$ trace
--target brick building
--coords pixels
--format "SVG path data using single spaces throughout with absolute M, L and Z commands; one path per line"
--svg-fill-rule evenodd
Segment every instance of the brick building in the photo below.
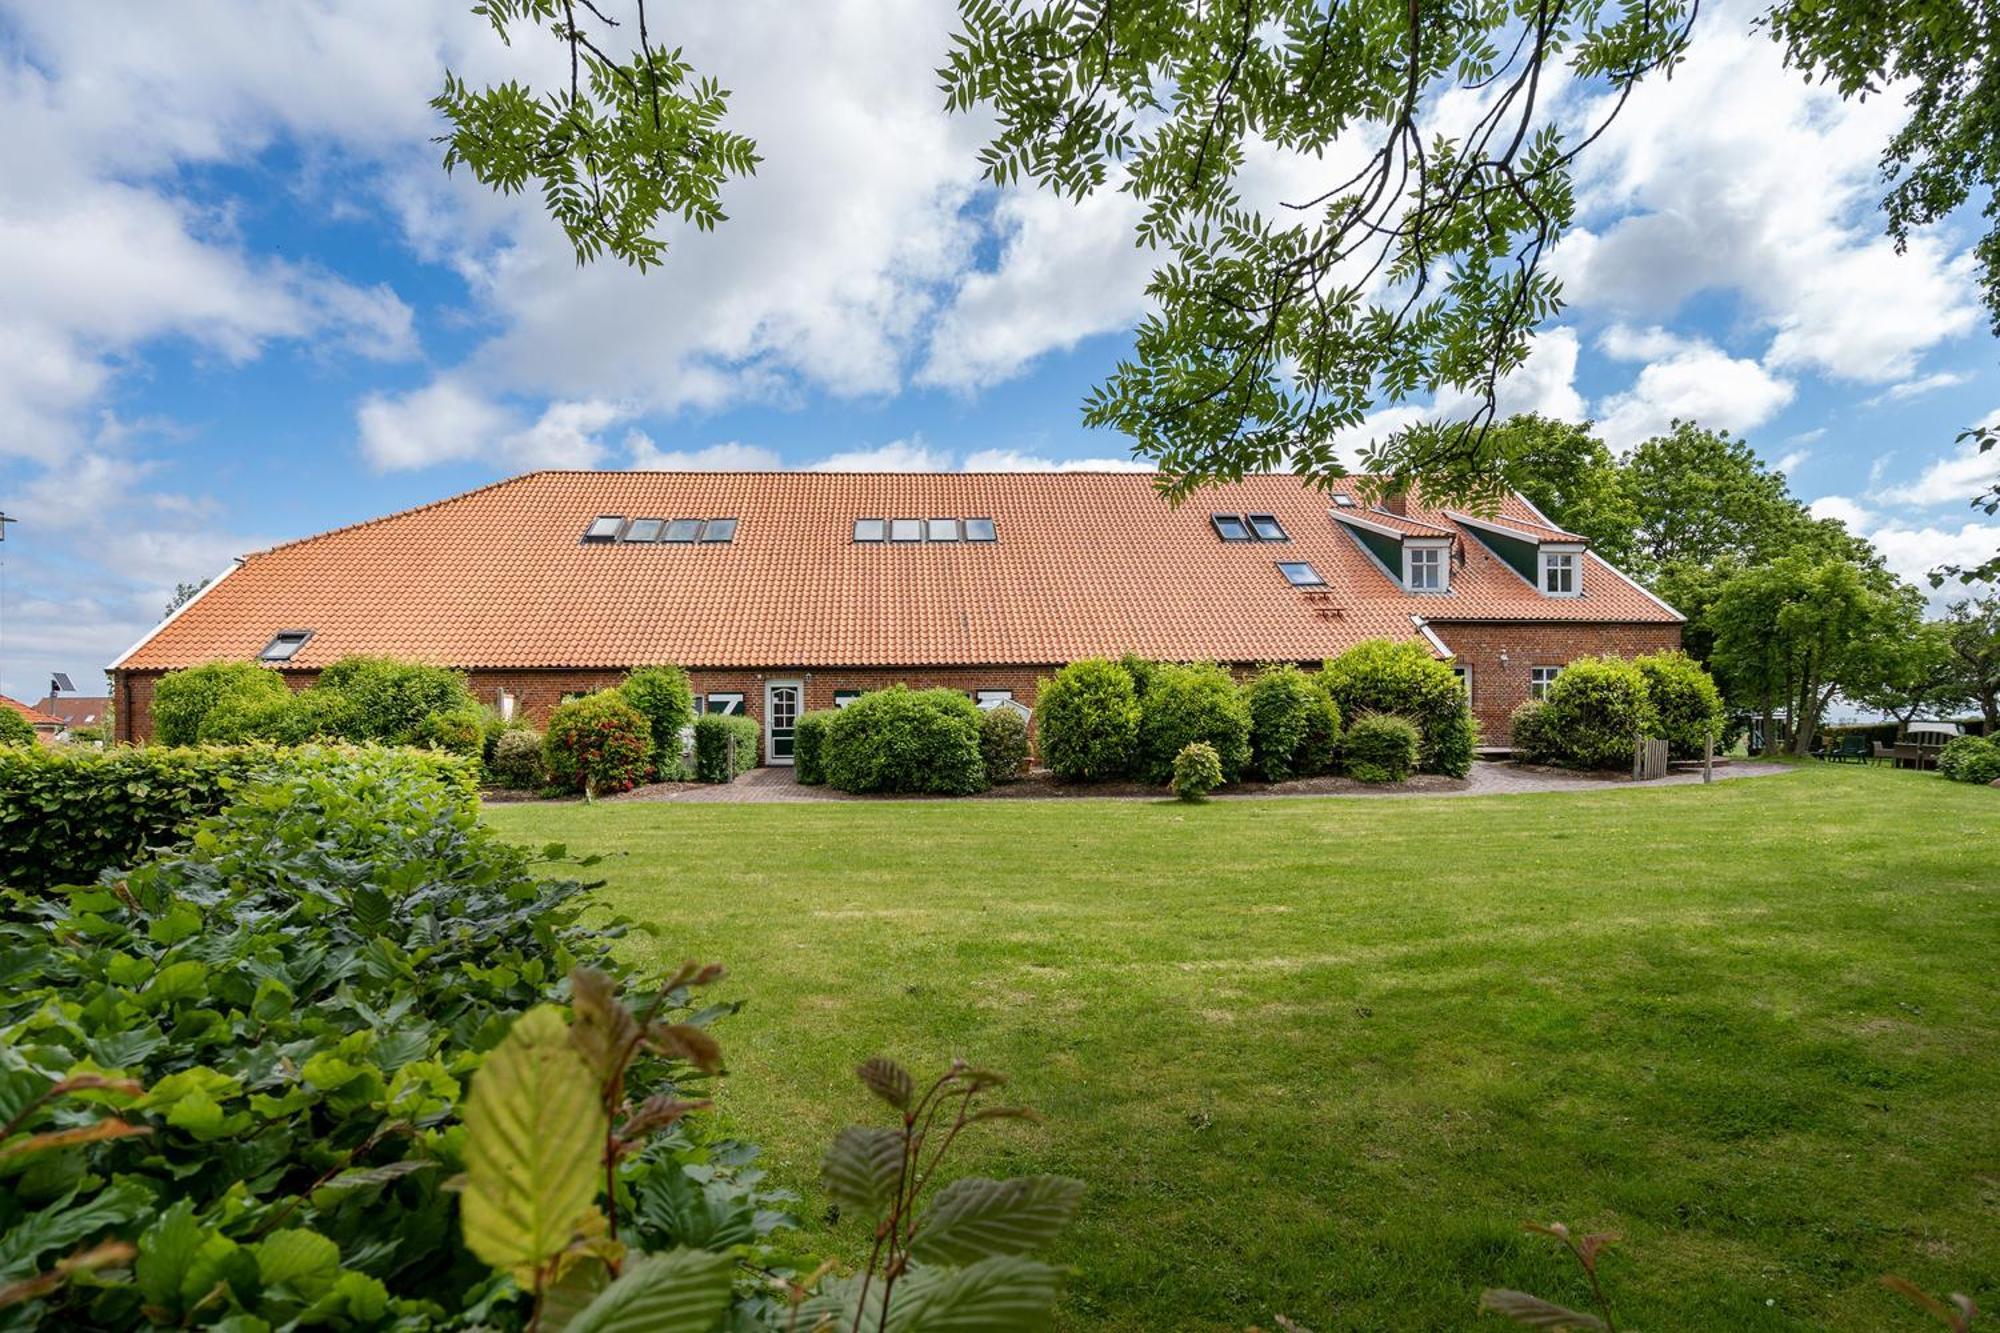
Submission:
M 1510 711 L 1575 656 L 1677 647 L 1683 618 L 1515 496 L 1480 517 L 1410 501 L 1366 506 L 1346 480 L 1322 491 L 1288 475 L 1254 475 L 1172 508 L 1157 495 L 1151 475 L 1132 473 L 951 474 L 537 472 L 244 557 L 111 665 L 120 738 L 148 738 L 152 687 L 162 673 L 216 659 L 262 660 L 300 689 L 326 664 L 350 654 L 392 655 L 462 668 L 483 703 L 539 722 L 564 696 L 613 684 L 635 664 L 682 664 L 703 707 L 760 717 L 781 763 L 795 715 L 895 681 L 1034 704 L 1037 682 L 1071 659 L 1132 653 L 1160 660 L 1315 664 L 1366 638 L 1418 639 L 1464 674 L 1487 743 L 1504 745 Z

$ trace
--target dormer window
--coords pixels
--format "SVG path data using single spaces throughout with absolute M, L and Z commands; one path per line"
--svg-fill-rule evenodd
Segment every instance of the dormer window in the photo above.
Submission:
M 1581 548 L 1561 548 L 1544 545 L 1540 552 L 1540 588 L 1544 595 L 1552 597 L 1574 597 L 1581 595 Z
M 1447 542 L 1420 541 L 1406 538 L 1403 543 L 1404 571 L 1404 585 L 1408 592 L 1442 594 L 1449 590 L 1449 546 Z

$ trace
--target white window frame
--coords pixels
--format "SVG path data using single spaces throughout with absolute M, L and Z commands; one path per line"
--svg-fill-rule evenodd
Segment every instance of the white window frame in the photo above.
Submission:
M 706 714 L 745 715 L 745 695 L 740 692 L 711 692 L 705 696 L 705 710 Z M 719 701 L 723 706 L 716 706 Z
M 1562 666 L 1537 665 L 1529 667 L 1529 698 L 1535 700 L 1545 700 L 1549 689 L 1564 668 Z
M 973 692 L 974 703 L 984 712 L 1013 701 L 1012 690 L 1002 689 L 980 689 Z
M 1541 545 L 1538 561 L 1538 588 L 1544 597 L 1569 598 L 1583 595 L 1583 547 L 1579 545 L 1555 545 Z M 1551 589 L 1551 576 L 1556 569 L 1564 569 L 1567 573 L 1568 589 L 1559 591 Z
M 1473 677 L 1471 667 L 1460 664 L 1452 667 L 1453 673 L 1459 680 L 1469 702 L 1472 698 L 1473 688 Z
M 1450 591 L 1450 539 L 1433 540 L 1405 538 L 1403 542 L 1403 582 L 1405 591 L 1427 595 L 1443 595 Z M 1437 580 L 1436 586 L 1419 586 L 1416 577 L 1418 572 L 1420 555 L 1428 557 L 1421 563 L 1428 565 L 1434 564 Z
M 833 708 L 844 709 L 858 700 L 866 692 L 858 689 L 843 688 L 835 690 L 832 697 Z

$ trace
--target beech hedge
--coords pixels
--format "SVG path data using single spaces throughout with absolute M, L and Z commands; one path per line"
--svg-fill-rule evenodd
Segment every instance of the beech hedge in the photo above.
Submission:
M 797 782 L 806 785 L 821 785 L 826 782 L 825 747 L 830 726 L 839 710 L 819 710 L 804 713 L 797 719 L 794 735 L 794 775 Z
M 310 774 L 356 763 L 354 750 L 325 747 L 288 748 L 265 746 L 183 748 L 158 746 L 97 750 L 40 747 L 0 750 L 0 884 L 28 890 L 95 881 L 103 871 L 136 863 L 153 849 L 183 845 L 194 822 L 219 810 L 244 784 L 279 773 Z M 407 750 L 394 752 L 392 761 L 415 775 L 445 783 L 468 806 L 477 800 L 476 766 L 457 756 Z
M 1406 718 L 1385 714 L 1369 714 L 1359 718 L 1348 728 L 1343 745 L 1344 765 L 1349 776 L 1366 783 L 1392 783 L 1405 781 L 1417 765 L 1420 752 L 1420 730 Z
M 1125 776 L 1132 762 L 1140 717 L 1138 694 L 1132 672 L 1120 663 L 1102 659 L 1087 659 L 1067 664 L 1051 679 L 1040 682 L 1037 705 L 1037 745 L 1045 765 L 1060 778 L 1075 781 L 1098 781 Z
M 705 714 L 694 723 L 695 751 L 695 780 L 704 783 L 728 783 L 759 764 L 763 736 L 762 727 L 755 718 L 733 714 Z M 730 745 L 734 737 L 733 753 Z

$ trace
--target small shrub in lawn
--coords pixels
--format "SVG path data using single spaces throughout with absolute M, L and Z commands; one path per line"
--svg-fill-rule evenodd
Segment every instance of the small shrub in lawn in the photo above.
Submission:
M 1208 794 L 1223 784 L 1223 771 L 1220 757 L 1214 746 L 1205 741 L 1196 741 L 1185 746 L 1176 757 L 1173 765 L 1172 786 L 1177 797 L 1184 802 L 1197 802 L 1205 800 Z
M 0 745 L 15 746 L 33 745 L 38 743 L 39 738 L 32 724 L 24 717 L 10 708 L 0 706 Z
M 653 744 L 652 763 L 656 774 L 662 781 L 682 778 L 682 736 L 693 724 L 694 714 L 692 693 L 686 672 L 677 666 L 651 666 L 637 669 L 628 674 L 618 689 L 627 701 L 649 720 Z
M 1270 782 L 1327 773 L 1334 761 L 1339 731 L 1339 711 L 1317 679 L 1292 664 L 1264 668 L 1243 690 L 1251 721 L 1249 773 Z
M 1512 758 L 1519 761 L 1541 764 L 1561 762 L 1562 757 L 1547 704 L 1541 700 L 1530 699 L 1517 706 L 1510 718 L 1510 747 Z
M 1388 714 L 1369 714 L 1356 719 L 1348 728 L 1343 739 L 1342 750 L 1345 767 L 1349 776 L 1366 783 L 1395 783 L 1405 781 L 1417 765 L 1420 751 L 1420 733 L 1415 724 L 1404 718 Z
M 865 694 L 837 712 L 827 732 L 825 763 L 827 783 L 841 790 L 860 793 L 879 792 L 970 794 L 988 786 L 981 751 L 980 713 L 972 701 L 959 691 L 940 689 L 914 691 L 900 685 Z
M 1059 777 L 1075 781 L 1096 781 L 1125 776 L 1131 766 L 1141 713 L 1132 674 L 1121 664 L 1103 659 L 1090 659 L 1068 664 L 1051 679 L 1040 682 L 1037 705 L 1037 744 L 1043 763 Z
M 704 783 L 725 784 L 733 781 L 737 776 L 758 766 L 763 735 L 760 723 L 748 716 L 732 714 L 705 714 L 694 723 L 695 780 Z
M 536 790 L 545 785 L 544 738 L 541 733 L 526 727 L 512 727 L 500 734 L 494 745 L 492 754 L 485 767 L 488 779 L 498 786 L 516 790 Z
M 614 690 L 607 690 L 562 703 L 553 711 L 544 739 L 544 760 L 552 782 L 563 789 L 591 794 L 624 792 L 645 781 L 650 773 L 651 737 L 649 721 Z
M 1702 755 L 1705 740 L 1715 738 L 1719 743 L 1726 725 L 1726 710 L 1721 694 L 1708 672 L 1680 649 L 1637 657 L 1632 661 L 1646 681 L 1648 700 L 1656 717 L 1658 729 L 1655 734 L 1668 740 L 1673 757 L 1692 758 Z
M 432 714 L 454 714 L 465 709 L 479 708 L 462 673 L 443 667 L 384 657 L 349 656 L 324 667 L 312 688 L 316 691 L 333 691 L 345 696 L 354 711 L 348 739 L 413 745 L 417 731 Z
M 1018 781 L 1027 758 L 1029 745 L 1027 721 L 1015 710 L 1006 706 L 982 710 L 980 717 L 980 741 L 982 761 L 987 780 L 991 785 Z
M 1549 687 L 1546 699 L 1548 724 L 1556 751 L 1563 762 L 1586 770 L 1630 767 L 1636 737 L 1658 735 L 1658 721 L 1651 705 L 1646 675 L 1632 662 L 1613 656 L 1580 658 L 1566 665 Z
M 155 685 L 152 712 L 155 740 L 162 745 L 177 746 L 197 744 L 201 739 L 201 726 L 210 711 L 226 699 L 242 700 L 281 701 L 290 692 L 278 674 L 255 663 L 220 661 L 165 674 Z
M 1135 775 L 1144 781 L 1164 785 L 1172 781 L 1175 758 L 1186 745 L 1198 741 L 1209 743 L 1218 754 L 1226 781 L 1236 781 L 1250 757 L 1250 716 L 1241 691 L 1227 671 L 1217 665 L 1203 664 L 1158 664 L 1140 701 L 1140 721 L 1135 751 Z
M 821 785 L 826 782 L 825 749 L 829 728 L 838 711 L 829 709 L 804 713 L 797 719 L 794 735 L 794 775 L 797 782 L 807 785 Z
M 1461 778 L 1469 772 L 1477 744 L 1477 733 L 1466 694 L 1450 666 L 1419 641 L 1366 640 L 1326 664 L 1321 679 L 1345 719 L 1353 719 L 1364 713 L 1387 713 L 1406 718 L 1417 726 L 1421 737 L 1419 766 L 1422 771 Z
M 1984 785 L 2000 779 L 2000 744 L 1988 738 L 1966 735 L 1953 738 L 1943 746 L 1938 755 L 1938 771 L 1944 777 L 1953 781 Z

